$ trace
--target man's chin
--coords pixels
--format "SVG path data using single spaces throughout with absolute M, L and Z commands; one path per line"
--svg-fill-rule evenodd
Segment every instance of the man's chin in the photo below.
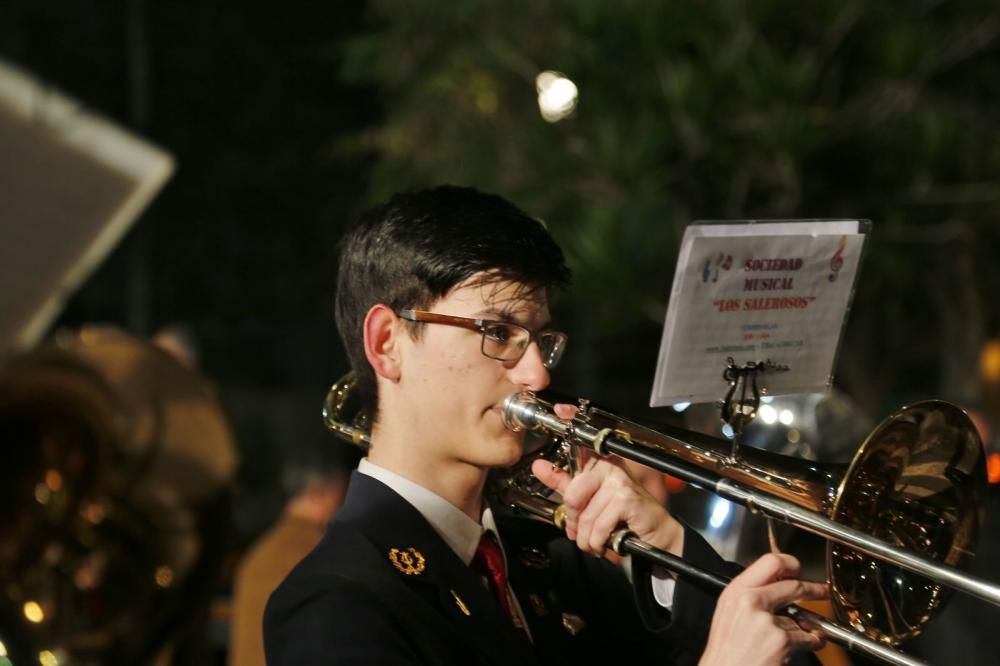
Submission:
M 518 462 L 521 458 L 523 454 L 523 434 L 508 432 L 507 436 L 498 441 L 492 451 L 490 467 L 508 467 Z

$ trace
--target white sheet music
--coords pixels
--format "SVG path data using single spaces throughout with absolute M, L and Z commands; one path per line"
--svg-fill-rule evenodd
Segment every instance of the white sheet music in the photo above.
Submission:
M 722 377 L 729 356 L 739 364 L 769 360 L 789 368 L 788 372 L 768 373 L 759 382 L 771 395 L 825 390 L 832 382 L 833 366 L 851 298 L 868 223 L 838 220 L 719 224 L 695 224 L 687 228 L 681 247 L 664 328 L 650 405 L 661 406 L 685 401 L 702 402 L 719 400 L 728 388 Z

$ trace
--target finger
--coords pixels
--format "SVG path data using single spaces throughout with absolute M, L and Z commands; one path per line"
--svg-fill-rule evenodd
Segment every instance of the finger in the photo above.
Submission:
M 818 644 L 818 647 L 812 649 L 820 649 L 826 645 L 827 641 L 827 636 L 821 629 L 809 626 L 803 626 L 805 623 L 799 619 L 787 618 L 798 625 L 798 629 L 791 628 L 792 631 L 800 630 L 812 636 Z
M 595 463 L 588 460 L 584 465 L 583 469 L 567 486 L 563 495 L 564 503 L 578 515 L 584 511 L 594 495 L 602 485 L 607 474 L 607 470 L 601 464 L 599 460 Z
M 778 615 L 773 618 L 775 626 L 784 631 L 787 642 L 785 650 L 788 654 L 804 651 L 813 651 L 822 648 L 826 642 L 825 637 L 820 633 L 802 629 L 792 618 L 782 615 Z
M 566 508 L 567 522 L 572 525 L 572 530 L 567 530 L 568 536 L 577 542 L 584 550 L 588 550 L 586 544 L 590 542 L 590 526 L 593 520 L 603 507 L 605 502 L 594 503 L 596 494 L 605 486 L 609 475 L 614 473 L 616 468 L 601 457 L 591 454 L 584 457 L 584 462 L 579 473 L 575 476 L 563 495 L 564 504 Z M 580 518 L 585 512 L 589 512 L 585 538 L 581 539 L 580 532 Z
M 782 614 L 774 615 L 774 624 L 787 632 L 788 631 L 800 630 L 801 628 L 793 618 Z
M 602 549 L 599 554 L 603 555 L 605 549 L 609 546 L 612 534 L 617 530 L 623 527 L 627 527 L 625 516 L 626 511 L 619 505 L 613 504 L 609 504 L 593 523 L 591 529 L 591 542 L 594 543 L 600 542 Z
M 603 555 L 611 530 L 604 526 L 612 519 L 611 514 L 617 515 L 611 504 L 617 490 L 606 482 L 596 492 L 580 515 L 577 524 L 576 542 L 581 549 L 599 556 Z M 614 526 L 619 522 L 619 518 L 615 517 L 613 521 Z
M 583 548 L 586 541 L 580 539 L 580 517 L 593 503 L 595 494 L 600 490 L 603 480 L 602 474 L 592 472 L 592 466 L 588 465 L 588 470 L 576 476 L 567 488 L 563 496 L 563 502 L 566 508 L 567 528 L 567 535 Z M 587 532 L 589 536 L 589 527 Z
M 821 649 L 827 645 L 828 639 L 827 635 L 820 629 L 815 628 L 807 630 L 808 633 L 815 637 L 819 644 L 819 647 L 815 649 Z
M 828 586 L 825 584 L 795 579 L 786 579 L 771 583 L 760 588 L 761 600 L 765 607 L 772 612 L 797 601 L 815 599 L 827 599 L 829 593 Z
M 578 410 L 578 406 L 565 403 L 558 403 L 553 405 L 553 410 L 557 417 L 563 420 L 570 420 L 574 418 Z
M 769 553 L 760 557 L 731 581 L 741 587 L 760 587 L 781 579 L 792 578 L 797 578 L 800 570 L 800 565 L 797 559 L 790 555 L 782 553 Z
M 661 517 L 642 511 L 643 502 L 647 499 L 645 491 L 626 475 L 613 475 L 605 485 L 606 498 L 604 509 L 594 520 L 591 531 L 603 538 L 606 544 L 612 533 L 624 526 L 638 534 L 652 523 L 660 523 Z M 659 505 L 649 497 L 649 507 L 654 507 L 657 512 L 665 513 Z
M 533 474 L 548 487 L 564 495 L 565 488 L 573 478 L 571 474 L 555 465 L 551 462 L 540 457 L 532 463 L 531 469 Z M 592 460 L 600 460 L 601 458 L 589 450 L 583 449 L 580 452 L 580 466 L 582 470 Z
M 775 622 L 778 626 L 787 631 L 803 631 L 811 634 L 821 641 L 825 642 L 825 634 L 818 628 L 808 624 L 801 618 L 796 618 L 782 613 L 774 616 Z
M 572 479 L 569 473 L 555 466 L 549 461 L 542 459 L 537 459 L 532 463 L 531 468 L 532 473 L 543 483 L 549 488 L 558 492 L 564 494 Z
M 793 622 L 794 628 L 786 629 L 786 632 L 790 641 L 789 652 L 793 653 L 807 651 L 814 651 L 820 649 L 825 645 L 825 641 L 820 635 L 801 629 Z

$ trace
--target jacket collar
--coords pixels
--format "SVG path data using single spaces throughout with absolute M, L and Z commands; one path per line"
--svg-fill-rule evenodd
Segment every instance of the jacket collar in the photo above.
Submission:
M 358 473 L 372 477 L 382 482 L 418 510 L 436 532 L 460 558 L 467 565 L 471 563 L 483 531 L 483 526 L 447 500 L 426 488 L 389 470 L 372 463 L 366 458 L 361 461 L 358 467 Z
M 537 664 L 531 644 L 521 632 L 515 629 L 486 588 L 479 576 L 466 565 L 435 531 L 416 508 L 379 480 L 359 473 L 353 473 L 345 500 L 332 525 L 343 524 L 361 532 L 385 558 L 383 565 L 386 571 L 418 593 L 450 621 L 455 628 L 455 635 L 466 640 L 484 661 L 499 664 L 520 663 Z

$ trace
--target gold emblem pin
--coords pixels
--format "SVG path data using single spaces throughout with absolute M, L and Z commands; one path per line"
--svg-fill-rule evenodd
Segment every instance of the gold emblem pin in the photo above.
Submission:
M 458 607 L 463 614 L 467 616 L 471 616 L 471 612 L 463 601 L 459 596 L 454 590 L 449 590 L 454 599 Z
M 389 558 L 391 562 L 398 570 L 406 575 L 420 575 L 425 569 L 425 558 L 420 552 L 411 547 L 405 550 L 400 550 L 393 547 L 389 552 Z
M 587 624 L 583 619 L 576 615 L 567 613 L 562 613 L 562 620 L 563 626 L 569 634 L 574 636 L 585 628 Z

